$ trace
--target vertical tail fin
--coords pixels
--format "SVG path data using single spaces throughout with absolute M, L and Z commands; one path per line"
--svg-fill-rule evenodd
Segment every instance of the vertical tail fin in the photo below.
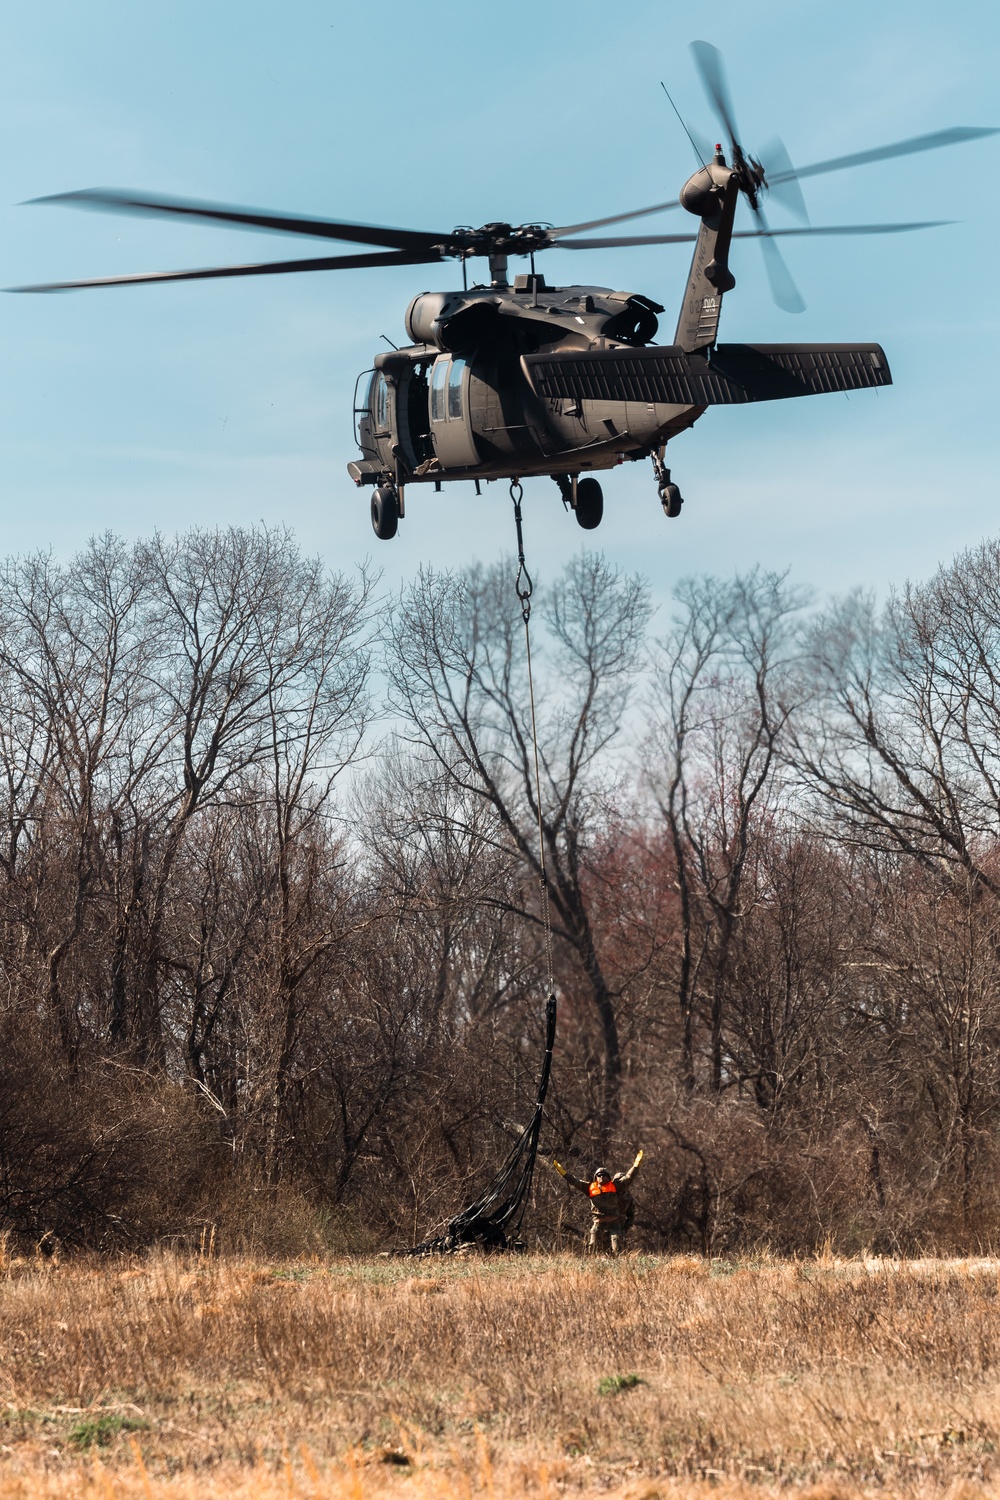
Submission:
M 702 215 L 702 222 L 692 261 L 674 341 L 676 345 L 689 352 L 713 346 L 717 338 L 723 293 L 735 288 L 735 279 L 729 269 L 728 261 L 736 204 L 740 193 L 734 177 L 727 169 L 723 182 L 716 181 L 711 210 Z

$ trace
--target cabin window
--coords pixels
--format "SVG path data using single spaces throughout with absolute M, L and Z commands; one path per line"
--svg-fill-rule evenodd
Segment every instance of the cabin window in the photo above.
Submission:
M 388 410 L 388 392 L 387 383 L 384 376 L 379 375 L 376 396 L 376 427 L 378 431 L 387 431 L 389 427 Z
M 448 418 L 460 418 L 462 414 L 462 391 L 466 360 L 454 357 L 451 362 L 448 387 Z
M 445 417 L 445 389 L 449 367 L 448 360 L 438 359 L 434 365 L 431 389 L 431 421 L 442 421 Z

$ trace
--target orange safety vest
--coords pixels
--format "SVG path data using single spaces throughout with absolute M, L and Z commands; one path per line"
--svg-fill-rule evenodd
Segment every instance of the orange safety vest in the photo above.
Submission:
M 593 1198 L 599 1197 L 602 1193 L 616 1193 L 617 1189 L 614 1181 L 603 1185 L 594 1180 L 589 1187 L 589 1195 Z

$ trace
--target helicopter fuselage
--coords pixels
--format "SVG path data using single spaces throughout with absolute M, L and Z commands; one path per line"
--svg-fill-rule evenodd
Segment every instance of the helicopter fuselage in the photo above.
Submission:
M 408 307 L 405 326 L 413 344 L 377 355 L 361 405 L 355 396 L 356 434 L 362 458 L 347 465 L 356 485 L 372 485 L 372 524 L 380 539 L 392 538 L 405 511 L 404 492 L 409 483 L 522 478 L 545 473 L 554 479 L 581 526 L 592 530 L 603 514 L 603 491 L 591 472 L 649 456 L 665 515 L 677 517 L 683 499 L 665 463 L 667 442 L 694 424 L 710 405 L 729 405 L 891 385 L 885 354 L 877 344 L 729 345 L 717 343 L 722 298 L 736 284 L 728 263 L 737 195 L 757 192 L 759 168 L 741 157 L 739 170 L 726 166 L 720 147 L 711 163 L 690 179 L 680 201 L 701 219 L 674 340 L 668 347 L 654 344 L 660 305 L 641 295 L 595 287 L 550 288 L 534 273 L 506 282 L 507 240 L 490 258 L 493 284 L 453 293 L 422 293 Z
M 412 345 L 376 356 L 362 403 L 356 407 L 358 441 L 362 456 L 349 470 L 358 484 L 436 482 L 455 479 L 571 475 L 610 468 L 627 460 L 647 457 L 701 416 L 705 406 L 659 401 L 544 396 L 535 391 L 521 358 L 547 352 L 628 351 L 648 345 L 656 334 L 659 305 L 640 295 L 592 286 L 548 288 L 540 275 L 516 276 L 513 287 L 479 287 L 452 293 L 425 293 L 412 300 L 405 319 Z

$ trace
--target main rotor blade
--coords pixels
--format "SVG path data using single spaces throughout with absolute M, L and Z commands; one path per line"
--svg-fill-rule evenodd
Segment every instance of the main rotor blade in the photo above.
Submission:
M 874 162 L 923 152 L 986 137 L 1000 132 L 997 128 L 956 127 L 908 139 L 882 147 L 838 157 L 796 169 L 780 171 L 772 176 L 767 175 L 770 187 L 788 181 L 837 171 Z
M 632 211 L 572 225 L 554 228 L 548 231 L 549 243 L 562 243 L 561 236 L 575 234 L 676 208 L 681 206 L 679 200 L 671 200 L 663 203 L 639 210 Z
M 651 236 L 604 237 L 560 240 L 552 248 L 567 248 L 573 250 L 626 247 L 658 244 L 693 243 L 698 239 L 697 233 Z
M 767 185 L 770 195 L 803 223 L 809 223 L 808 211 L 798 180 L 798 175 L 780 138 L 774 137 L 764 149 L 762 153 Z
M 124 190 L 96 188 L 41 197 L 28 202 L 32 204 L 53 204 L 139 216 L 202 219 L 237 228 L 247 227 L 285 234 L 341 240 L 409 251 L 428 250 L 447 241 L 447 235 L 293 215 L 276 214 L 266 211 L 156 195 L 140 195 Z
M 761 230 L 735 231 L 732 238 L 747 238 L 818 235 L 817 236 L 897 233 L 943 226 L 957 221 L 920 221 L 891 224 L 793 227 Z M 695 233 L 670 235 L 574 239 L 559 241 L 556 247 L 574 250 L 625 247 L 695 242 L 699 236 Z
M 713 45 L 703 41 L 695 41 L 689 46 L 706 92 L 715 109 L 717 114 L 729 137 L 732 146 L 737 146 L 739 135 L 735 121 L 735 115 L 725 76 L 724 66 L 721 54 Z
M 429 264 L 440 262 L 444 257 L 440 255 L 401 252 L 386 254 L 366 254 L 241 265 L 160 273 L 143 273 L 112 277 L 56 283 L 16 286 L 4 289 L 10 292 L 27 293 L 54 292 L 112 286 L 174 281 L 181 281 L 369 267 Z
M 910 222 L 868 225 L 812 226 L 759 230 L 734 231 L 732 238 L 736 239 L 766 237 L 773 238 L 789 236 L 828 236 L 889 234 L 915 231 L 935 227 L 942 227 L 959 221 L 920 221 Z

